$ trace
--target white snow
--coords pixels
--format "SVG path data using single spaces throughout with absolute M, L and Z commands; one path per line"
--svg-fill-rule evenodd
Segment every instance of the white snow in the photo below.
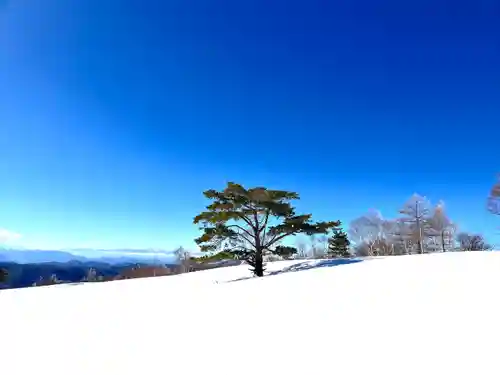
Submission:
M 78 285 L 64 285 L 0 291 L 0 361 L 3 372 L 13 375 L 33 374 L 40 375 L 216 374 L 221 375 L 256 374 L 416 374 L 500 374 L 500 364 L 497 357 L 500 334 L 500 252 L 481 252 L 402 256 L 366 260 L 358 263 L 319 268 L 230 282 L 248 276 L 247 265 L 203 271 L 184 275 Z M 291 261 L 268 264 L 270 272 L 301 263 Z

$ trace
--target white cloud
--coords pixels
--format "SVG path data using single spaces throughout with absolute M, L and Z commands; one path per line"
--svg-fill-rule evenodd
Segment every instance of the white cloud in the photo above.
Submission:
M 0 228 L 0 243 L 3 243 L 18 239 L 22 236 L 20 234 L 10 231 L 6 229 Z

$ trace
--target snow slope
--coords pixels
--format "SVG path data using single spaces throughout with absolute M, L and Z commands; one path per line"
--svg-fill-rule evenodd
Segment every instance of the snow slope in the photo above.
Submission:
M 10 375 L 24 374 L 49 375 L 205 374 L 231 375 L 244 374 L 443 374 L 500 374 L 500 364 L 496 357 L 500 335 L 500 252 L 458 253 L 379 258 L 335 266 L 317 261 L 307 262 L 276 262 L 268 265 L 270 273 L 293 267 L 303 270 L 295 272 L 284 272 L 258 279 L 248 277 L 247 265 L 198 272 L 184 275 L 78 285 L 65 285 L 0 291 L 0 360 L 2 371 Z

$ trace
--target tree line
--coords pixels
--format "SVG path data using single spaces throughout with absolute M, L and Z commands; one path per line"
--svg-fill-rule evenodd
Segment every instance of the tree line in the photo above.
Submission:
M 435 252 L 460 251 L 474 251 L 489 250 L 493 247 L 486 242 L 482 234 L 470 233 L 460 231 L 457 223 L 450 219 L 446 211 L 444 202 L 440 201 L 434 206 L 427 198 L 414 193 L 402 206 L 398 213 L 398 217 L 391 219 L 384 218 L 379 211 L 372 210 L 351 222 L 349 228 L 349 234 L 355 245 L 353 249 L 355 255 L 362 256 L 400 255 L 419 254 Z
M 402 206 L 396 218 L 386 220 L 378 210 L 371 210 L 350 222 L 346 233 L 342 228 L 342 222 L 338 220 L 314 222 L 311 214 L 298 214 L 291 201 L 300 199 L 298 193 L 281 190 L 272 190 L 264 187 L 246 188 L 237 183 L 229 182 L 223 191 L 208 190 L 203 193 L 211 202 L 206 209 L 194 218 L 194 223 L 199 225 L 202 235 L 195 240 L 202 252 L 210 253 L 209 257 L 223 256 L 229 258 L 241 259 L 247 262 L 256 276 L 264 276 L 265 260 L 273 257 L 284 258 L 372 256 L 406 255 L 454 251 L 483 251 L 492 249 L 481 234 L 459 231 L 458 225 L 447 215 L 444 202 L 440 201 L 435 206 L 426 198 L 418 194 L 413 194 Z M 488 210 L 500 216 L 500 180 L 493 188 L 488 199 Z M 295 236 L 300 236 L 293 246 L 283 245 L 284 241 Z M 310 243 L 309 250 L 304 239 L 308 237 Z

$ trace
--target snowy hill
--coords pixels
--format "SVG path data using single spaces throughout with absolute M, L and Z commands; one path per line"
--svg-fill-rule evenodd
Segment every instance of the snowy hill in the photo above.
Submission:
M 496 359 L 498 349 L 495 344 L 500 334 L 500 252 L 457 253 L 377 258 L 341 265 L 316 261 L 303 262 L 293 261 L 272 263 L 267 266 L 272 275 L 257 279 L 249 277 L 248 266 L 237 266 L 174 276 L 77 285 L 65 285 L 0 291 L 1 369 L 10 374 L 62 375 L 115 374 L 214 374 L 223 375 L 252 374 L 457 374 L 500 374 L 500 365 Z

